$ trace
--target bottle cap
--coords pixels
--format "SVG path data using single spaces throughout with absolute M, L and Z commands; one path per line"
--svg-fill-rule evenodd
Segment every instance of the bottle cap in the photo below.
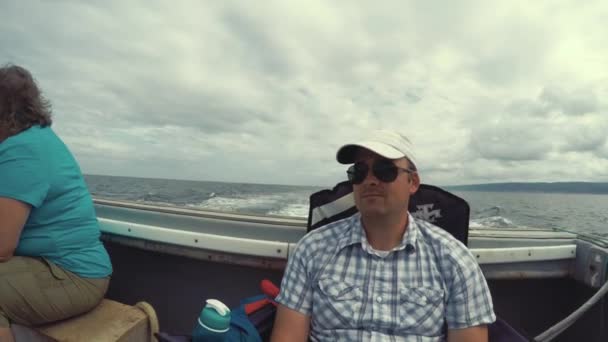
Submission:
M 218 332 L 224 332 L 228 331 L 230 325 L 231 313 L 229 308 L 225 304 L 218 300 L 214 299 L 206 299 L 206 305 L 202 311 L 199 318 L 199 323 L 205 328 L 211 331 Z

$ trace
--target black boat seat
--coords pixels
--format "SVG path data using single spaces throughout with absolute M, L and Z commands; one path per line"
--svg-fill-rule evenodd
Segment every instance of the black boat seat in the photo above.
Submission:
M 140 302 L 132 306 L 126 305 L 112 300 L 104 299 L 96 308 L 84 314 L 61 321 L 36 327 L 31 331 L 22 327 L 12 328 L 17 341 L 75 341 L 124 342 L 147 341 L 155 341 L 154 334 L 158 332 L 158 320 L 154 309 L 147 302 Z
M 463 199 L 436 186 L 425 184 L 421 184 L 418 191 L 410 198 L 409 211 L 415 217 L 429 222 L 444 229 L 467 246 L 470 212 L 470 208 L 467 202 Z M 351 216 L 357 212 L 352 195 L 352 184 L 347 181 L 337 184 L 333 189 L 322 190 L 310 195 L 310 202 L 307 232 L 329 223 Z

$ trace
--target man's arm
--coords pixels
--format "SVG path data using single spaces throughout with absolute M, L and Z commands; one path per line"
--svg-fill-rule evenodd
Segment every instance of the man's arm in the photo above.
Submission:
M 6 262 L 12 257 L 14 252 L 17 247 L 20 235 L 29 215 L 31 208 L 28 204 L 12 199 L 3 197 L 0 197 L 0 262 Z
M 310 316 L 306 315 L 294 310 L 290 309 L 283 305 L 279 304 L 277 308 L 277 312 L 271 339 L 272 342 L 293 342 L 301 341 L 303 342 L 307 341 L 309 336 L 310 320 Z
M 491 294 L 485 278 L 473 254 L 462 244 L 456 243 L 449 250 L 449 254 L 446 254 L 446 260 L 451 260 L 451 276 L 447 277 L 449 285 L 449 292 L 446 309 L 446 320 L 448 328 L 447 335 L 449 342 L 472 341 L 488 341 L 488 330 L 487 325 L 497 320 L 494 314 Z
M 298 243 L 294 251 L 289 257 L 281 284 L 280 293 L 275 299 L 278 305 L 271 341 L 276 342 L 307 341 L 309 337 L 311 325 L 313 289 L 310 274 L 314 273 L 314 260 L 311 254 L 314 254 L 316 241 L 314 231 L 303 237 Z
M 449 329 L 447 333 L 447 342 L 488 342 L 488 332 L 487 325 L 481 325 L 472 327 L 460 329 Z

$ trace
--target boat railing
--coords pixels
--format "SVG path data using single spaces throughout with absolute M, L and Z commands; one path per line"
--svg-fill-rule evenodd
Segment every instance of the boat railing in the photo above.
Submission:
M 221 219 L 226 220 L 243 221 L 267 224 L 277 224 L 298 227 L 306 227 L 306 219 L 299 217 L 271 215 L 261 215 L 249 213 L 220 211 L 208 209 L 200 210 L 188 208 L 165 205 L 141 203 L 94 198 L 93 200 L 95 204 L 139 210 L 158 212 L 177 215 L 184 215 L 196 217 Z
M 296 246 L 297 242 L 282 241 L 267 239 L 255 239 L 183 230 L 145 224 L 115 220 L 107 218 L 99 218 L 104 233 L 171 244 L 227 253 L 251 255 L 252 256 L 286 259 Z M 475 255 L 480 264 L 493 264 L 574 259 L 576 255 L 576 244 L 571 243 L 562 245 L 548 246 L 506 247 L 500 248 L 471 248 L 471 252 Z
M 279 268 L 283 267 L 300 239 L 306 232 L 306 223 L 304 219 L 194 210 L 153 205 L 95 199 L 100 212 L 99 221 L 105 238 L 123 244 L 201 259 L 240 263 L 244 262 L 264 266 L 271 264 Z M 571 274 L 571 265 L 577 256 L 577 242 L 574 234 L 547 229 L 519 230 L 476 229 L 470 235 L 470 249 L 489 278 L 528 278 L 565 277 Z

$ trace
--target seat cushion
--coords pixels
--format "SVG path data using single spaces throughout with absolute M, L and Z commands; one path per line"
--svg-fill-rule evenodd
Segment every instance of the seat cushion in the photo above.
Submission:
M 150 305 L 142 302 L 132 306 L 126 305 L 112 300 L 104 299 L 96 308 L 87 313 L 65 320 L 37 327 L 36 330 L 42 334 L 58 341 L 97 341 L 102 342 L 106 341 L 119 342 L 144 341 L 152 341 L 154 333 L 158 331 L 158 323 L 156 315 Z

